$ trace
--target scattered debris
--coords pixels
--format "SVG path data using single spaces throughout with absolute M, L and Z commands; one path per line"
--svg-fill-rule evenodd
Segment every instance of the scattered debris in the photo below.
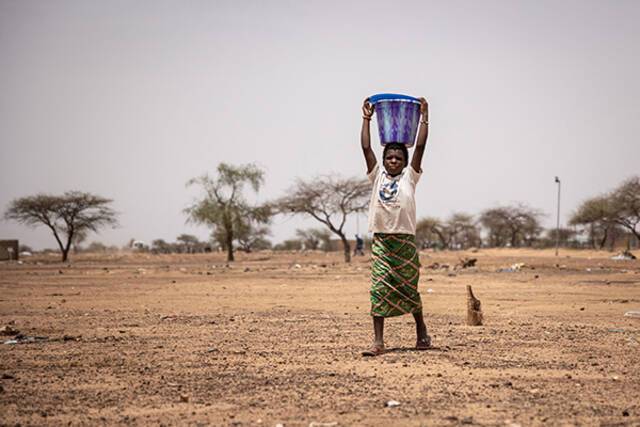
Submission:
M 11 325 L 7 325 L 1 328 L 0 329 L 0 335 L 4 335 L 9 336 L 16 335 L 20 333 L 17 329 L 13 328 Z
M 464 257 L 466 258 L 461 258 L 459 263 L 457 267 L 464 268 L 474 267 L 477 261 L 477 258 L 468 258 Z
M 428 293 L 432 293 L 435 291 L 433 289 L 429 288 L 428 288 L 426 292 Z
M 611 257 L 612 260 L 634 260 L 638 258 L 632 253 L 628 250 L 624 250 L 626 251 L 621 252 L 616 255 Z
M 518 272 L 522 269 L 526 267 L 526 263 L 515 263 L 509 267 L 503 268 L 498 269 L 497 272 L 501 273 L 508 272 Z
M 397 407 L 401 405 L 401 403 L 395 400 L 390 400 L 385 403 L 385 406 L 390 408 Z
M 311 422 L 309 425 L 309 427 L 334 427 L 338 425 L 338 423 L 336 422 Z
M 434 270 L 443 269 L 449 269 L 449 265 L 447 264 L 441 264 L 437 262 L 435 262 L 425 267 L 428 269 L 432 269 Z
M 21 334 L 17 334 L 13 339 L 5 341 L 4 344 L 11 345 L 18 344 L 31 343 L 47 341 L 50 339 L 45 336 L 28 336 Z
M 640 310 L 631 310 L 633 311 L 628 311 L 624 313 L 624 316 L 627 317 L 636 318 L 640 318 Z
M 185 403 L 189 402 L 189 396 L 185 394 L 181 394 L 180 396 L 180 400 L 181 402 L 185 402 Z

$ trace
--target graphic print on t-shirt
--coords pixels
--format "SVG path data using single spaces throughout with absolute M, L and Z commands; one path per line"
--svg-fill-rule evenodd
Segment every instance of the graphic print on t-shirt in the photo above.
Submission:
M 398 193 L 399 188 L 398 181 L 394 180 L 390 180 L 392 181 L 384 182 L 381 186 L 379 192 L 379 196 L 380 200 L 384 203 L 389 203 L 394 201 L 397 199 Z

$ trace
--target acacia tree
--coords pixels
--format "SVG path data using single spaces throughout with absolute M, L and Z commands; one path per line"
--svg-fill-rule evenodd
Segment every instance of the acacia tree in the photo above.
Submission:
M 487 229 L 489 242 L 490 246 L 504 246 L 508 243 L 513 247 L 521 246 L 523 243 L 530 246 L 543 230 L 538 220 L 543 214 L 539 211 L 522 204 L 513 206 L 499 207 L 486 210 L 480 215 L 480 223 Z
M 207 174 L 187 181 L 187 186 L 199 185 L 204 192 L 204 196 L 185 209 L 189 221 L 213 227 L 213 235 L 226 250 L 228 261 L 234 261 L 234 250 L 233 243 L 237 236 L 237 232 L 250 221 L 260 224 L 268 224 L 270 217 L 270 209 L 266 206 L 254 206 L 246 201 L 242 193 L 247 184 L 257 193 L 264 181 L 264 172 L 253 164 L 235 166 L 224 163 L 220 163 L 217 168 L 217 177 L 212 177 Z
M 196 251 L 201 244 L 201 243 L 197 237 L 193 235 L 183 233 L 176 238 L 177 246 L 180 248 L 180 252 L 188 253 L 192 253 Z M 153 241 L 152 246 L 153 248 Z
M 266 238 L 270 233 L 269 228 L 254 221 L 246 221 L 238 223 L 236 233 L 236 240 L 240 248 L 244 251 L 248 253 L 254 250 L 267 249 L 271 247 L 271 242 Z
M 14 220 L 22 224 L 32 227 L 43 225 L 47 226 L 52 232 L 59 246 L 62 256 L 62 262 L 67 262 L 69 251 L 75 238 L 78 234 L 86 236 L 88 232 L 97 232 L 101 228 L 107 226 L 117 227 L 117 213 L 109 206 L 112 200 L 88 193 L 76 191 L 70 191 L 60 195 L 40 194 L 19 198 L 12 201 L 3 217 L 8 220 Z
M 306 249 L 313 250 L 317 250 L 321 242 L 317 234 L 315 233 L 319 230 L 311 228 L 312 229 L 296 229 L 296 235 L 302 243 Z
M 318 250 L 321 246 L 324 251 L 331 251 L 331 233 L 328 229 L 312 228 L 307 229 L 296 229 L 296 235 L 304 245 L 305 248 L 311 250 Z
M 81 248 L 81 244 L 86 240 L 88 236 L 88 231 L 84 230 L 75 233 L 72 241 L 72 245 L 73 253 L 76 254 L 80 252 Z
M 555 245 L 556 241 L 562 246 L 568 246 L 571 242 L 576 236 L 576 231 L 570 228 L 560 228 L 558 229 L 555 228 L 546 230 L 546 240 L 545 244 L 549 246 Z
M 481 224 L 487 231 L 487 244 L 491 247 L 501 247 L 506 245 L 509 240 L 509 229 L 507 225 L 507 221 L 505 220 L 506 214 L 503 215 L 502 208 L 495 208 L 484 211 L 480 216 L 479 220 Z
M 602 195 L 588 199 L 581 204 L 572 215 L 569 221 L 569 225 L 584 227 L 588 233 L 591 246 L 596 249 L 602 249 L 605 245 L 608 239 L 614 243 L 615 237 L 618 233 L 616 231 L 617 226 L 616 221 L 617 213 L 610 196 L 606 195 Z
M 173 252 L 174 247 L 175 246 L 169 243 L 168 243 L 163 239 L 156 239 L 152 241 L 151 246 L 151 251 L 155 253 L 162 253 L 164 254 Z
M 449 248 L 458 248 L 462 249 L 473 246 L 480 246 L 481 241 L 479 231 L 471 215 L 464 213 L 453 213 L 447 221 L 446 226 L 448 245 Z
M 615 216 L 615 222 L 629 231 L 640 241 L 640 177 L 636 176 L 627 180 L 614 190 L 611 196 L 611 202 Z
M 306 181 L 298 179 L 295 185 L 288 191 L 287 195 L 273 202 L 273 206 L 277 208 L 278 212 L 284 214 L 300 214 L 307 215 L 324 224 L 330 231 L 338 236 L 342 242 L 344 251 L 344 258 L 347 263 L 351 261 L 351 250 L 349 242 L 344 232 L 344 225 L 349 214 L 364 211 L 368 205 L 371 189 L 370 183 L 365 179 L 328 176 L 329 177 L 319 177 Z
M 316 250 L 322 247 L 325 252 L 331 251 L 331 233 L 328 229 L 314 228 L 309 228 L 307 229 L 296 229 L 296 235 L 306 249 L 312 250 Z
M 416 225 L 416 239 L 419 243 L 421 247 L 430 246 L 434 245 L 438 241 L 443 249 L 448 248 L 448 243 L 446 226 L 438 219 L 434 217 L 427 217 L 419 220 Z

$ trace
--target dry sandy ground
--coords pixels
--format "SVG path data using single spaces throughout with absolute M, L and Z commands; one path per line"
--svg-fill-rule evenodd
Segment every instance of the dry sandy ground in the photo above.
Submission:
M 422 352 L 414 351 L 415 331 L 410 316 L 390 319 L 386 322 L 387 355 L 364 359 L 359 353 L 372 342 L 371 320 L 368 314 L 368 258 L 360 257 L 349 266 L 340 262 L 340 254 L 238 254 L 239 260 L 227 267 L 222 254 L 167 256 L 160 255 L 78 256 L 67 266 L 50 258 L 32 258 L 21 264 L 0 264 L 0 327 L 8 325 L 29 337 L 44 336 L 48 340 L 0 345 L 0 425 L 120 424 L 258 426 L 421 426 L 640 425 L 640 319 L 625 317 L 624 312 L 640 309 L 640 261 L 612 261 L 608 252 L 565 251 L 556 259 L 552 251 L 482 250 L 476 253 L 423 251 L 420 287 L 434 349 Z M 485 312 L 485 326 L 465 327 L 465 285 L 471 284 Z M 477 267 L 462 270 L 428 269 L 435 262 L 453 265 L 463 256 L 478 257 Z M 529 266 L 516 273 L 495 271 L 520 261 Z M 384 407 L 390 399 L 401 403 L 396 407 Z

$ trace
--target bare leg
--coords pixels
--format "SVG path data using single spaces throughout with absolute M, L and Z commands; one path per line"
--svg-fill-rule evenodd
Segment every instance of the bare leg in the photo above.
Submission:
M 416 324 L 416 333 L 417 337 L 416 346 L 417 349 L 425 349 L 431 347 L 431 339 L 428 334 L 426 324 L 425 324 L 422 311 L 412 313 Z
M 384 317 L 373 316 L 374 336 L 374 342 L 371 349 L 363 352 L 363 356 L 376 356 L 384 353 L 384 337 L 383 339 L 384 331 Z
M 373 315 L 374 333 L 375 336 L 374 341 L 374 345 L 379 347 L 384 348 L 384 317 L 374 316 Z

